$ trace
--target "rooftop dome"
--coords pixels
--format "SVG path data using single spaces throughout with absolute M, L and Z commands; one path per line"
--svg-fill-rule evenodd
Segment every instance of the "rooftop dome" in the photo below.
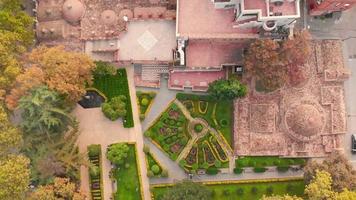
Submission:
M 296 134 L 302 136 L 306 137 L 310 137 L 316 135 L 321 132 L 322 128 L 323 128 L 323 118 L 321 114 L 317 108 L 315 106 L 307 104 L 301 104 L 301 105 L 294 107 L 287 112 L 286 117 L 286 122 L 289 129 Z
M 71 23 L 75 23 L 80 21 L 80 20 L 84 14 L 85 10 L 83 3 L 78 0 L 66 0 L 64 4 L 63 5 L 63 15 L 66 20 Z
M 118 19 L 117 15 L 116 14 L 113 10 L 106 10 L 101 13 L 101 18 L 102 22 L 106 24 L 107 25 L 111 25 L 116 24 L 116 23 Z

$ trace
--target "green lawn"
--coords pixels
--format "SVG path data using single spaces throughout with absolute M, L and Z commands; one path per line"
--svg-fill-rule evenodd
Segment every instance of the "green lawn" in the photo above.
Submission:
M 278 165 L 282 166 L 297 165 L 304 165 L 305 161 L 305 159 L 301 158 L 280 158 L 276 156 L 247 156 L 236 159 L 236 167 L 255 167 L 278 166 Z
M 256 200 L 260 199 L 263 195 L 267 195 L 274 194 L 279 195 L 288 194 L 292 195 L 303 196 L 305 185 L 303 180 L 298 180 L 296 181 L 284 181 L 274 182 L 252 183 L 244 183 L 228 184 L 210 185 L 206 186 L 213 191 L 213 200 Z M 154 187 L 153 190 L 154 200 L 160 200 L 161 196 L 167 191 L 168 187 Z M 255 193 L 251 192 L 252 188 L 257 188 L 257 191 Z
M 128 168 L 124 167 L 122 167 L 115 172 L 115 177 L 117 181 L 117 191 L 115 194 L 115 200 L 139 200 L 143 198 L 141 198 L 140 183 L 137 164 L 136 159 L 135 145 L 133 144 L 128 144 L 129 148 L 127 162 L 130 166 Z
M 224 137 L 230 146 L 233 147 L 233 101 L 228 101 L 218 100 L 220 101 L 215 100 L 209 96 L 205 95 L 199 95 L 179 93 L 177 95 L 177 99 L 184 103 L 191 113 L 192 117 L 197 117 L 205 119 L 209 124 L 211 126 L 220 132 Z M 206 113 L 201 113 L 199 110 L 199 101 L 208 102 L 208 107 Z M 187 105 L 189 102 L 193 102 L 193 108 L 188 108 Z M 215 110 L 215 117 L 214 114 L 214 108 Z
M 114 75 L 107 75 L 95 76 L 94 79 L 93 87 L 101 91 L 109 100 L 114 97 L 121 95 L 123 95 L 127 97 L 126 107 L 127 113 L 127 114 L 124 120 L 124 126 L 125 128 L 129 128 L 134 126 L 133 116 L 132 112 L 131 101 L 128 83 L 126 70 L 124 69 L 118 69 L 116 74 Z

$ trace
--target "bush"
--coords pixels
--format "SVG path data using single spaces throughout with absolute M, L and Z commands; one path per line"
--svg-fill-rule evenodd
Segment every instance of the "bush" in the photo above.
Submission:
M 96 76 L 114 75 L 115 75 L 117 71 L 114 66 L 109 63 L 101 61 L 97 61 L 95 62 L 96 66 L 95 69 L 93 71 L 93 75 Z
M 156 94 L 155 92 L 151 92 L 147 94 L 149 95 L 151 99 L 155 98 Z
M 137 97 L 141 97 L 143 93 L 142 91 L 136 91 L 136 95 Z
M 149 170 L 147 173 L 148 178 L 149 177 L 153 177 L 154 175 L 154 173 L 153 172 Z
M 143 106 L 147 106 L 149 104 L 149 100 L 147 98 L 143 98 L 141 101 L 141 105 Z
M 243 168 L 236 167 L 235 169 L 234 167 L 234 173 L 237 174 L 241 174 L 243 172 Z
M 169 119 L 169 125 L 174 126 L 175 124 L 175 120 L 171 119 L 170 121 Z
M 179 139 L 179 144 L 183 146 L 186 144 L 187 144 L 188 140 L 188 139 L 184 137 L 184 139 L 183 137 L 180 141 Z
M 203 129 L 203 125 L 199 124 L 197 124 L 194 126 L 194 130 L 198 133 L 200 133 Z
M 226 119 L 222 119 L 220 120 L 220 124 L 222 127 L 226 127 L 228 125 L 228 121 Z
M 240 196 L 242 196 L 244 193 L 244 189 L 242 188 L 237 188 L 236 190 L 236 194 Z
M 209 168 L 209 164 L 206 162 L 205 162 L 202 164 L 202 168 L 207 169 Z
M 108 160 L 109 160 L 113 163 L 117 165 L 122 165 L 125 161 L 128 155 L 129 148 L 127 144 L 123 143 L 117 143 L 109 146 L 107 150 L 107 156 Z
M 186 160 L 180 160 L 179 163 L 180 167 L 184 168 L 184 167 L 187 163 L 186 164 Z
M 101 149 L 100 145 L 89 145 L 88 148 L 88 153 L 89 157 L 101 156 L 100 155 L 101 153 Z
M 143 150 L 143 152 L 147 154 L 148 153 L 150 152 L 150 149 L 148 145 L 144 145 Z
M 151 170 L 154 174 L 159 174 L 160 170 L 160 167 L 159 166 L 155 164 L 156 165 L 152 165 Z
M 106 117 L 113 121 L 114 121 L 121 117 L 125 117 L 127 113 L 126 108 L 126 97 L 122 95 L 121 95 L 111 99 L 109 102 L 105 103 L 102 104 L 102 111 Z
M 255 173 L 262 173 L 266 171 L 267 169 L 263 167 L 254 167 L 253 170 Z
M 194 170 L 194 171 L 198 169 L 199 167 L 198 163 L 194 163 L 192 166 L 192 170 Z
M 178 157 L 179 156 L 175 153 L 170 156 L 170 157 L 172 160 L 176 160 Z
M 161 173 L 161 176 L 164 177 L 168 177 L 168 171 L 165 169 L 163 169 Z
M 253 194 L 257 194 L 258 190 L 258 188 L 254 186 L 254 187 L 251 188 L 251 193 Z
M 142 122 L 145 118 L 145 114 L 140 114 L 139 117 Z
M 280 172 L 287 172 L 289 168 L 289 166 L 279 165 L 281 166 L 277 166 L 277 170 Z
M 207 174 L 211 175 L 215 175 L 220 171 L 218 169 L 214 167 L 211 167 L 207 169 L 206 172 Z
M 91 178 L 98 178 L 100 174 L 100 168 L 98 166 L 92 165 L 91 165 L 89 169 L 89 173 Z
M 216 168 L 220 168 L 222 164 L 220 160 L 215 160 L 214 165 Z

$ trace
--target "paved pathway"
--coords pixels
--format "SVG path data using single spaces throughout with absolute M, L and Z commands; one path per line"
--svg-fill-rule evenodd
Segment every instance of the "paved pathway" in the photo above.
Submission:
M 91 144 L 101 144 L 102 148 L 102 152 L 103 166 L 102 165 L 103 175 L 104 199 L 109 200 L 114 192 L 112 182 L 109 177 L 111 166 L 110 162 L 107 160 L 105 155 L 107 146 L 113 143 L 122 142 L 135 142 L 137 146 L 137 150 L 139 162 L 139 169 L 141 176 L 142 186 L 145 200 L 150 200 L 149 181 L 146 174 L 146 168 L 145 155 L 143 151 L 143 136 L 138 114 L 137 103 L 132 103 L 133 115 L 135 126 L 136 127 L 127 129 L 123 127 L 120 121 L 113 122 L 107 119 L 102 113 L 101 108 L 85 109 L 78 105 L 74 111 L 74 114 L 80 123 L 79 128 L 81 133 L 78 139 L 78 144 L 80 152 L 85 153 L 87 152 L 87 146 Z M 89 188 L 89 176 L 87 167 L 81 166 L 81 190 L 90 197 Z M 133 80 L 133 71 L 132 67 L 127 67 L 128 78 L 131 98 L 131 102 L 136 102 L 136 93 Z

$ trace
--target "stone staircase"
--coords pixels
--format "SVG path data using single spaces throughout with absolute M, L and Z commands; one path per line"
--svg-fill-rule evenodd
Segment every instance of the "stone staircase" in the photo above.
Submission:
M 163 74 L 167 73 L 169 72 L 169 68 L 168 65 L 143 65 L 142 68 L 142 80 L 147 81 L 159 81 L 160 79 L 160 75 Z

